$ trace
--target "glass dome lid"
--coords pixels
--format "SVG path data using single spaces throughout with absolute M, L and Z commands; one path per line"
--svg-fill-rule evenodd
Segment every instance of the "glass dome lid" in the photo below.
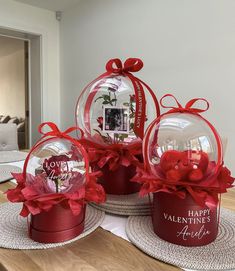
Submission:
M 31 150 L 25 162 L 23 172 L 25 176 L 26 183 L 33 186 L 37 191 L 37 195 L 56 193 L 72 193 L 83 187 L 88 177 L 89 169 L 89 164 L 87 155 L 83 147 L 66 133 L 60 136 L 57 131 L 48 132 Z
M 165 178 L 174 181 L 185 181 L 196 182 L 209 177 L 216 173 L 217 169 L 221 166 L 223 161 L 221 140 L 215 128 L 198 113 L 208 110 L 209 104 L 203 99 L 193 99 L 184 108 L 177 102 L 178 107 L 171 107 L 170 111 L 164 114 L 152 122 L 148 129 L 143 143 L 144 147 L 144 159 L 148 168 L 152 173 L 160 178 Z M 198 101 L 206 102 L 206 109 L 200 109 L 191 107 Z M 165 95 L 162 99 L 166 97 L 172 95 Z
M 107 72 L 100 76 L 89 84 L 83 91 L 78 100 L 76 108 L 76 120 L 77 126 L 84 130 L 85 136 L 99 143 L 110 144 L 120 143 L 127 144 L 134 142 L 143 138 L 144 133 L 149 124 L 159 115 L 159 108 L 157 100 L 151 89 L 143 82 L 130 73 L 138 71 L 143 67 L 143 62 L 139 59 L 128 59 L 123 66 L 120 60 L 116 59 L 111 59 L 106 66 Z M 114 68 L 115 64 L 118 68 Z M 146 107 L 146 102 L 149 106 Z

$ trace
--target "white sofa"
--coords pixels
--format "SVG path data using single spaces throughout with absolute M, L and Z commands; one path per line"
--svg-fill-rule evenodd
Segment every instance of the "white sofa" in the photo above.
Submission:
M 6 151 L 17 150 L 19 149 L 18 145 L 17 126 L 16 124 L 12 123 L 8 123 L 4 124 L 0 123 L 0 151 Z

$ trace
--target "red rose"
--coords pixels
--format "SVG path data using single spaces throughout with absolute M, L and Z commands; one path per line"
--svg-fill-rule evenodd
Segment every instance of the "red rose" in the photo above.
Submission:
M 102 130 L 103 128 L 103 117 L 98 117 L 97 120 L 98 124 L 99 123 L 98 127 Z
M 69 157 L 68 157 L 65 155 L 60 155 L 56 156 L 52 156 L 48 159 L 45 159 L 43 163 L 43 168 L 45 171 L 48 177 L 50 177 L 50 179 L 58 179 L 59 176 L 64 172 L 64 168 L 65 166 L 68 167 L 67 164 L 68 161 L 70 161 Z

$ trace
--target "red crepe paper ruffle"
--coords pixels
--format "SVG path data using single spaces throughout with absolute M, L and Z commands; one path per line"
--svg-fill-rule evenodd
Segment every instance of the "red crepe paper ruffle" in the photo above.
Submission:
M 105 165 L 109 165 L 109 170 L 114 171 L 121 165 L 125 167 L 132 165 L 134 165 L 138 167 L 143 168 L 143 164 L 139 161 L 138 157 L 142 154 L 142 143 L 140 142 L 127 145 L 123 144 L 118 144 L 106 145 L 98 143 L 95 143 L 87 139 L 82 139 L 78 141 L 83 145 L 86 150 L 88 154 L 90 163 L 94 165 L 94 164 L 98 166 L 101 170 Z
M 82 187 L 78 188 L 75 192 L 71 193 L 62 193 L 40 194 L 39 189 L 40 183 L 37 178 L 38 177 L 30 176 L 30 180 L 34 177 L 36 180 L 33 182 L 27 183 L 24 178 L 22 174 L 12 174 L 17 181 L 17 185 L 15 189 L 10 189 L 6 192 L 8 200 L 12 202 L 23 202 L 23 207 L 20 214 L 21 216 L 26 217 L 30 214 L 35 215 L 40 213 L 44 211 L 48 211 L 55 205 L 61 203 L 66 207 L 71 209 L 71 210 L 74 215 L 78 215 L 81 211 L 84 203 L 89 202 L 93 202 L 100 203 L 104 202 L 106 198 L 104 190 L 102 186 L 96 183 L 96 179 L 100 176 L 101 172 L 90 173 L 89 181 Z
M 188 150 L 184 152 L 174 151 L 167 151 L 162 156 L 159 165 L 156 165 L 155 170 L 156 170 L 155 175 L 137 167 L 137 173 L 131 181 L 137 182 L 141 184 L 140 195 L 143 196 L 151 192 L 163 192 L 175 194 L 181 198 L 185 198 L 187 192 L 191 195 L 195 202 L 201 206 L 215 206 L 218 201 L 218 194 L 227 192 L 227 189 L 232 187 L 234 180 L 229 169 L 222 165 L 217 170 L 214 162 L 210 162 L 206 153 L 190 151 L 190 157 L 195 159 L 191 162 L 188 160 L 189 154 Z

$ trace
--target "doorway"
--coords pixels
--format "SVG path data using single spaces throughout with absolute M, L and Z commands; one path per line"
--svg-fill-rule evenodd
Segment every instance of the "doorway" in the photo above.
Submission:
M 29 141 L 28 120 L 26 119 L 28 107 L 28 67 L 27 62 L 28 42 L 23 40 L 2 36 L 0 36 L 0 106 L 0 123 L 9 124 L 15 124 L 17 127 L 18 145 L 20 149 L 25 149 L 29 148 Z
M 15 79 L 15 85 L 11 82 L 14 86 L 8 89 L 8 99 L 5 98 L 4 107 L 0 101 L 0 115 L 8 114 L 10 118 L 15 118 L 10 122 L 18 122 L 17 127 L 19 149 L 28 149 L 38 140 L 40 136 L 37 131 L 37 127 L 42 121 L 42 92 L 41 87 L 42 83 L 41 72 L 41 36 L 17 31 L 9 29 L 0 29 L 0 51 L 3 38 L 14 41 L 15 44 L 20 44 L 21 48 L 19 53 L 21 60 L 21 70 L 18 69 L 20 75 L 16 81 Z M 0 80 L 0 97 L 2 92 L 6 93 L 6 87 L 4 91 L 2 86 L 1 88 L 1 79 Z M 14 71 L 16 65 L 11 62 L 10 66 Z M 3 81 L 5 79 L 0 73 L 0 77 Z M 12 111 L 8 110 L 13 107 Z M 19 82 L 21 82 L 20 88 L 19 86 Z M 12 116 L 10 116 L 11 112 Z

